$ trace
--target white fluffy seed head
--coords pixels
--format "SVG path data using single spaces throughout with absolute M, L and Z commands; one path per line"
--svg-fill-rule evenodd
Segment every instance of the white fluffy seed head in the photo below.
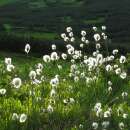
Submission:
M 72 30 L 72 27 L 67 27 L 66 30 L 69 34 Z
M 49 55 L 44 55 L 43 57 L 43 61 L 47 63 L 48 61 L 49 63 L 51 59 Z
M 64 34 L 63 32 L 61 35 L 62 36 L 60 37 L 64 39 L 66 36 L 65 32 Z
M 56 53 L 58 52 L 52 52 L 51 55 L 51 60 L 54 61 L 58 60 L 59 58 L 58 54 Z
M 116 50 L 113 50 L 112 54 L 113 52 L 113 55 L 115 55 L 119 52 L 118 49 L 114 49 Z
M 97 42 L 101 39 L 100 35 L 97 33 L 98 34 L 94 34 L 94 40 Z
M 127 75 L 127 73 L 126 72 L 122 72 L 120 75 L 121 80 L 122 79 L 126 79 Z
M 37 66 L 37 68 L 42 70 L 43 69 L 43 65 L 40 63 L 38 63 Z
M 123 130 L 125 126 L 123 122 L 121 122 L 118 124 L 119 128 L 119 129 Z
M 29 53 L 31 48 L 30 44 L 26 44 L 25 47 L 25 52 L 28 54 Z
M 20 123 L 24 123 L 27 119 L 27 115 L 23 113 L 23 114 L 20 115 L 19 121 Z
M 19 119 L 19 115 L 17 113 L 13 113 L 12 118 L 12 120 L 18 120 Z
M 97 31 L 97 27 L 92 27 L 92 29 L 96 32 Z
M 12 63 L 12 59 L 10 58 L 5 58 L 5 64 L 6 64 L 8 65 Z
M 51 48 L 52 46 L 52 50 L 56 50 L 56 45 L 54 44 L 52 44 Z
M 70 32 L 69 35 L 69 37 L 73 37 L 74 36 L 73 32 Z
M 20 88 L 22 84 L 22 83 L 21 79 L 17 77 L 18 78 L 14 78 L 12 81 L 12 84 L 14 88 Z
M 106 30 L 106 26 L 103 26 L 101 27 L 104 32 Z
M 94 130 L 98 129 L 98 123 L 97 122 L 93 122 L 92 125 L 92 127 Z
M 75 40 L 74 36 L 73 38 L 72 36 L 70 39 L 70 42 L 74 42 Z
M 47 110 L 49 113 L 52 113 L 54 110 L 52 106 L 50 105 L 48 105 Z
M 110 72 L 110 70 L 111 72 L 113 68 L 112 67 L 109 63 L 106 67 L 106 71 Z
M 63 53 L 62 54 L 61 56 L 63 60 L 66 60 L 67 58 L 67 54 Z
M 36 80 L 36 75 L 37 75 L 35 71 L 31 70 L 33 71 L 30 71 L 29 75 L 30 79 L 34 80 L 35 78 Z
M 86 31 L 83 30 L 82 29 L 81 34 L 83 37 L 86 36 Z
M 9 64 L 8 63 L 6 70 L 9 72 L 13 71 L 15 67 L 13 66 L 15 65 Z
M 126 62 L 126 57 L 122 55 L 119 60 L 120 63 L 122 64 Z
M 5 95 L 6 93 L 6 89 L 0 89 L 0 95 Z

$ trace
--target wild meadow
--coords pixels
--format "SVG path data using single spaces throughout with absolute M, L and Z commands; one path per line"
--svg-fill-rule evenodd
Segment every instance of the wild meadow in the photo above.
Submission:
M 54 43 L 51 47 L 52 52 L 49 54 L 45 54 L 40 58 L 31 57 L 30 53 L 32 48 L 28 42 L 23 49 L 25 52 L 24 56 L 9 55 L 5 57 L 0 57 L 0 130 L 130 130 L 130 83 L 128 70 L 129 64 L 129 57 L 120 53 L 117 47 L 110 52 L 107 42 L 109 38 L 106 33 L 106 26 L 102 26 L 101 28 L 94 27 L 92 28 L 93 32 L 92 37 L 89 41 L 88 36 L 88 32 L 84 30 L 81 31 L 81 39 L 78 45 L 75 45 L 77 38 L 71 27 L 67 27 L 64 33 L 60 34 L 67 49 L 62 52 L 57 51 L 57 47 Z M 91 54 L 86 52 L 84 48 L 88 48 L 94 42 L 93 52 Z

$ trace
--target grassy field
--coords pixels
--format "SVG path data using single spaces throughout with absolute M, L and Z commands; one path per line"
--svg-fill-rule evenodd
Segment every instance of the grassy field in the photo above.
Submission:
M 130 53 L 126 54 L 126 51 L 130 51 L 130 35 L 129 37 L 130 31 L 130 0 L 111 0 L 107 1 L 101 0 L 32 0 L 0 0 L 0 51 L 0 77 L 0 130 L 130 130 Z M 101 26 L 107 24 L 107 33 L 106 29 L 97 28 L 97 30 L 91 30 L 93 26 Z M 68 27 L 65 32 L 63 31 L 66 26 L 71 26 L 74 28 Z M 106 35 L 109 31 L 110 35 Z M 9 53 L 12 49 L 13 53 Z
M 86 83 L 84 78 L 81 76 L 79 80 L 73 79 L 75 77 L 69 77 L 68 73 L 71 66 L 70 62 L 63 61 L 59 61 L 55 64 L 51 63 L 43 63 L 43 71 L 41 75 L 37 76 L 37 80 L 40 80 L 41 77 L 44 76 L 44 81 L 38 85 L 36 84 L 32 85 L 28 75 L 31 70 L 35 70 L 36 64 L 44 62 L 39 58 L 27 57 L 22 55 L 14 54 L 1 53 L 1 62 L 4 62 L 4 57 L 11 57 L 13 65 L 15 65 L 15 72 L 5 72 L 1 79 L 1 89 L 5 88 L 7 91 L 5 95 L 1 95 L 0 103 L 2 107 L 1 108 L 1 117 L 0 121 L 1 125 L 0 128 L 3 130 L 30 130 L 35 129 L 44 130 L 80 130 L 87 130 L 91 128 L 94 121 L 100 124 L 104 121 L 108 120 L 110 124 L 108 127 L 109 130 L 114 130 L 119 128 L 119 123 L 123 121 L 125 125 L 126 130 L 129 130 L 130 126 L 129 125 L 130 122 L 129 117 L 130 111 L 129 100 L 129 96 L 123 99 L 122 94 L 124 92 L 130 92 L 129 86 L 129 82 L 127 80 L 123 80 L 113 75 L 112 74 L 108 75 L 109 79 L 113 83 L 112 87 L 113 91 L 109 93 L 108 89 L 107 78 L 101 71 L 97 80 Z M 95 112 L 93 110 L 95 104 L 101 102 L 102 106 L 103 113 L 109 112 L 110 107 L 112 110 L 110 117 L 97 117 Z M 49 83 L 51 79 L 55 77 L 56 74 L 60 76 L 59 78 L 60 82 L 56 87 L 56 94 L 50 96 L 53 87 Z M 13 88 L 12 84 L 9 84 L 14 77 L 21 77 L 22 81 L 22 85 L 19 89 Z M 12 117 L 15 112 L 20 116 L 20 114 L 24 113 L 28 116 L 26 121 L 22 123 L 16 117 Z M 80 63 L 77 63 L 76 65 L 81 74 L 85 68 L 84 67 L 80 67 Z M 117 115 L 118 109 L 123 110 L 120 116 Z M 123 114 L 127 113 L 128 115 L 127 119 L 124 119 Z M 29 95 L 30 91 L 35 92 L 35 95 Z M 59 70 L 57 65 L 61 65 L 63 68 Z M 52 108 L 48 109 L 50 104 Z M 100 129 L 104 126 L 100 126 L 98 128 Z M 90 76 L 95 75 L 95 72 Z M 0 63 L 2 68 L 2 64 L 4 63 Z M 87 75 L 87 72 L 84 73 Z
M 1 114 L 0 123 L 0 130 L 70 130 L 99 130 L 103 129 L 108 130 L 130 130 L 130 106 L 129 102 L 130 98 L 130 87 L 129 89 L 130 81 L 130 74 L 128 70 L 130 66 L 129 62 L 130 58 L 129 55 L 125 57 L 116 50 L 108 52 L 106 41 L 96 33 L 94 36 L 95 38 L 96 51 L 94 53 L 90 54 L 85 53 L 83 45 L 90 47 L 86 44 L 79 44 L 80 48 L 74 47 L 74 42 L 65 43 L 66 47 L 66 52 L 60 54 L 57 50 L 57 46 L 53 45 L 51 46 L 52 50 L 52 54 L 46 54 L 41 57 L 37 58 L 30 55 L 30 53 L 33 48 L 27 44 L 25 47 L 25 54 L 11 53 L 0 52 L 0 116 Z M 100 49 L 99 47 L 104 45 L 106 46 L 105 50 Z M 99 46 L 99 41 L 102 43 Z M 69 40 L 70 41 L 72 37 L 70 37 Z

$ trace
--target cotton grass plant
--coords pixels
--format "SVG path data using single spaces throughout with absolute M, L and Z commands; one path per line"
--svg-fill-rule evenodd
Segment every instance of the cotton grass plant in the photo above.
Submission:
M 92 40 L 89 40 L 87 36 L 88 32 L 84 30 L 81 31 L 81 41 L 77 48 L 75 46 L 76 42 L 76 38 L 74 33 L 72 27 L 67 27 L 65 33 L 61 33 L 61 37 L 66 45 L 66 52 L 59 53 L 55 44 L 52 45 L 52 54 L 46 54 L 39 60 L 32 64 L 28 62 L 27 66 L 23 64 L 22 68 L 18 67 L 21 65 L 13 63 L 13 58 L 5 58 L 5 62 L 1 62 L 1 66 L 0 70 L 1 74 L 0 87 L 0 130 L 70 130 L 130 130 L 130 119 L 129 90 L 130 92 L 129 85 L 130 85 L 129 78 L 127 74 L 127 59 L 123 54 L 120 57 L 119 50 L 115 48 L 112 52 L 108 52 L 108 47 L 107 43 L 108 37 L 106 33 L 106 26 L 102 26 L 101 29 L 94 27 L 92 28 L 93 32 Z M 83 51 L 86 47 L 89 48 L 93 41 L 95 45 L 94 51 L 91 55 Z M 26 58 L 29 59 L 28 55 L 31 50 L 31 46 L 27 43 L 25 47 Z M 104 55 L 104 49 L 102 52 L 102 48 L 104 48 L 106 53 Z

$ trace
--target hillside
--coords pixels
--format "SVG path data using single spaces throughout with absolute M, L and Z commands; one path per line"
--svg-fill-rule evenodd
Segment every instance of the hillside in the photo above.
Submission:
M 38 1 L 32 0 L 7 0 L 6 2 L 4 0 L 0 1 L 0 28 L 1 32 L 5 31 L 8 32 L 12 32 L 16 34 L 17 35 L 28 35 L 28 37 L 32 37 L 45 40 L 51 39 L 49 40 L 59 39 L 59 34 L 65 30 L 63 29 L 67 26 L 72 26 L 76 32 L 82 29 L 87 29 L 93 26 L 98 26 L 105 25 L 108 27 L 108 31 L 110 35 L 110 38 L 112 38 L 114 42 L 122 44 L 122 42 L 127 44 L 128 46 L 130 39 L 130 5 L 130 1 L 128 0 L 111 0 L 107 1 L 101 0 L 87 0 L 89 1 L 81 0 L 36 0 Z

